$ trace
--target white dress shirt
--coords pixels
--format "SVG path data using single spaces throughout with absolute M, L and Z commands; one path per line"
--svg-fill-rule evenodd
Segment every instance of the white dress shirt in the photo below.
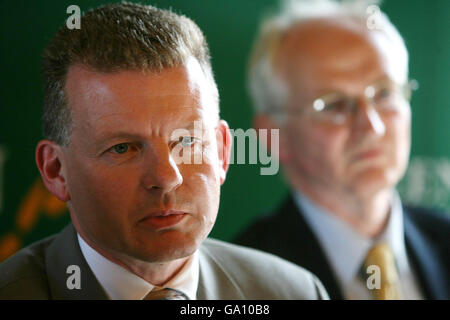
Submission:
M 95 276 L 111 300 L 142 300 L 155 286 L 133 273 L 107 259 L 87 244 L 78 233 L 78 240 L 82 253 Z M 192 300 L 196 300 L 196 294 L 198 286 L 199 276 L 199 267 L 198 254 L 197 250 L 189 259 L 178 273 L 168 282 L 161 287 L 173 288 L 181 291 L 185 294 Z
M 317 238 L 337 279 L 346 299 L 373 299 L 371 294 L 360 274 L 360 269 L 368 252 L 375 243 L 384 242 L 392 248 L 395 258 L 401 286 L 402 299 L 424 299 L 419 289 L 417 280 L 410 265 L 406 252 L 403 227 L 403 212 L 400 198 L 395 190 L 388 222 L 384 231 L 374 239 L 363 236 L 357 232 L 349 225 L 331 213 L 315 204 L 305 196 L 299 193 L 295 194 L 294 198 L 297 206 L 303 214 L 306 221 Z

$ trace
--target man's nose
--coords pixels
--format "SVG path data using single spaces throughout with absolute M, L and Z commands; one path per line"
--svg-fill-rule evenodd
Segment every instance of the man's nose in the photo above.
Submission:
M 179 187 L 183 182 L 183 178 L 176 163 L 171 155 L 169 146 L 165 143 L 159 143 L 153 145 L 146 156 L 144 168 L 145 171 L 143 177 L 142 182 L 145 188 L 151 190 L 149 189 L 159 190 L 163 192 L 169 192 Z
M 386 126 L 380 114 L 375 107 L 376 106 L 364 99 L 360 102 L 358 111 L 356 117 L 356 126 L 358 130 L 365 133 L 369 132 L 377 136 L 383 136 L 386 131 Z

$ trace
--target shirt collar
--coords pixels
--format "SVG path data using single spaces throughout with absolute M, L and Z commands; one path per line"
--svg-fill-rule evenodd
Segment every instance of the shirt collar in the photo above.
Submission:
M 338 279 L 343 286 L 353 281 L 359 270 L 368 252 L 373 245 L 378 242 L 384 242 L 391 246 L 393 250 L 399 270 L 404 270 L 407 266 L 406 254 L 404 242 L 403 229 L 402 207 L 400 199 L 396 191 L 394 192 L 389 218 L 385 230 L 375 239 L 368 238 L 360 234 L 351 228 L 352 227 L 335 216 L 335 215 L 314 203 L 304 195 L 298 193 L 294 194 L 294 199 L 297 206 L 303 214 L 306 221 L 318 239 L 320 244 L 326 255 Z
M 87 244 L 78 233 L 78 240 L 82 253 L 95 276 L 106 292 L 111 300 L 142 300 L 155 286 L 133 273 L 107 259 Z M 196 300 L 196 295 L 199 277 L 199 267 L 198 254 L 197 250 L 188 260 L 180 271 L 168 282 L 160 287 L 172 288 L 183 292 L 192 300 Z

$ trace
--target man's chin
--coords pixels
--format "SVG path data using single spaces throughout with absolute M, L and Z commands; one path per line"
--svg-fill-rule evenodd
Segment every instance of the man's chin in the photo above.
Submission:
M 369 168 L 353 176 L 350 182 L 354 191 L 359 194 L 368 196 L 376 194 L 381 191 L 387 189 L 392 188 L 396 185 L 398 181 L 398 177 L 392 171 L 385 168 L 377 167 Z
M 180 259 L 187 257 L 191 255 L 196 251 L 194 250 L 187 250 L 184 248 L 180 249 L 180 248 L 173 249 L 171 248 L 164 252 L 145 252 L 138 257 L 137 258 L 142 261 L 150 263 L 163 263 L 172 261 Z
M 176 232 L 171 232 L 170 234 L 166 234 L 160 238 L 148 240 L 147 242 L 143 242 L 136 248 L 132 249 L 134 257 L 140 260 L 152 263 L 157 262 L 166 262 L 187 257 L 193 254 L 198 248 L 201 243 L 198 239 L 193 239 L 187 235 L 179 234 Z

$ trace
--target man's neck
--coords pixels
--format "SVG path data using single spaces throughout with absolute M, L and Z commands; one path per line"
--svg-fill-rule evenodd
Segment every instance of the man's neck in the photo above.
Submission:
M 103 250 L 88 238 L 79 227 L 77 231 L 86 243 L 93 249 L 110 261 L 135 274 L 146 281 L 155 286 L 161 286 L 171 280 L 175 276 L 176 276 L 190 258 L 190 256 L 165 262 L 148 262 L 140 260 L 120 254 L 115 254 L 107 250 Z
M 166 262 L 155 262 L 151 263 L 124 256 L 116 258 L 116 257 L 97 250 L 102 255 L 109 260 L 119 265 L 155 286 L 162 286 L 178 274 L 188 260 L 190 256 Z
M 375 237 L 381 233 L 384 229 L 389 215 L 393 192 L 393 189 L 383 189 L 374 194 L 364 196 L 359 194 L 346 192 L 340 192 L 335 190 L 331 191 L 324 188 L 318 189 L 311 186 L 305 183 L 296 183 L 295 188 L 315 203 L 348 224 L 359 233 L 368 237 Z

